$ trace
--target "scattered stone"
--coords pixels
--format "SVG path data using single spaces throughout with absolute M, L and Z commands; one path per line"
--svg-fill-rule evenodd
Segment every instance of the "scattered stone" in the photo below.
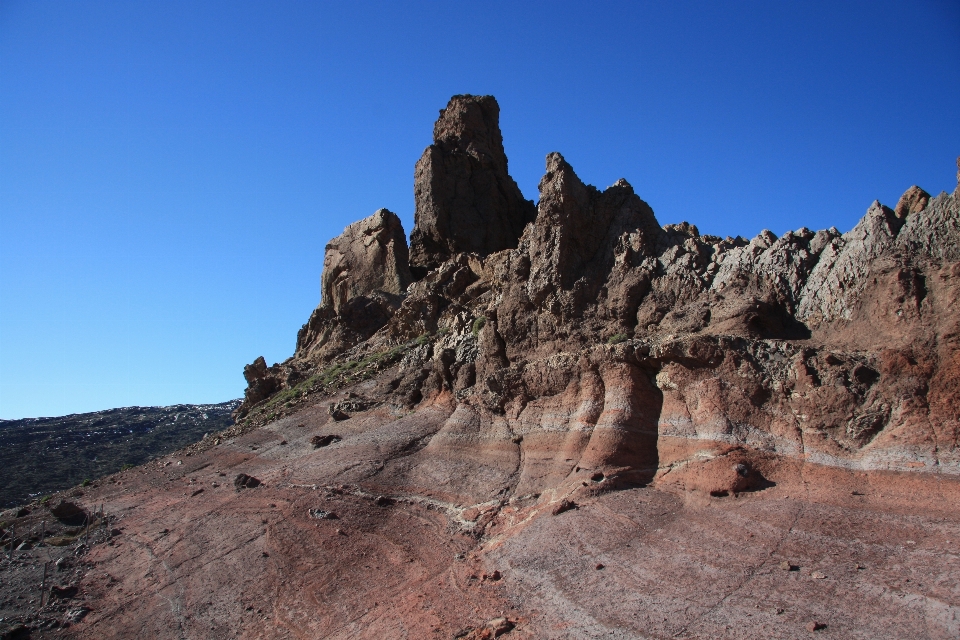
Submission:
M 79 587 L 70 585 L 72 586 L 52 586 L 50 590 L 51 596 L 61 599 L 71 599 L 77 596 L 79 592 Z
M 192 491 L 191 497 L 194 497 L 204 492 L 204 489 L 202 488 L 198 488 L 198 489 L 193 492 Z
M 602 563 L 598 563 L 595 565 L 595 569 L 598 570 L 603 570 L 605 567 L 606 566 Z
M 507 633 L 514 629 L 515 624 L 503 616 L 489 621 L 486 623 L 486 627 L 493 632 L 493 637 L 498 637 Z
M 338 435 L 319 435 L 315 436 L 310 440 L 314 448 L 320 448 L 328 446 L 342 440 L 342 438 Z
M 81 607 L 73 609 L 67 611 L 64 617 L 65 621 L 72 624 L 80 621 L 92 610 L 87 607 Z
M 1 636 L 3 640 L 29 640 L 30 636 L 30 629 L 22 623 L 15 623 L 4 629 L 0 626 L 0 630 L 3 632 Z
M 809 621 L 805 626 L 806 630 L 810 632 L 814 632 L 825 629 L 827 625 L 823 623 L 815 621 Z
M 62 523 L 71 526 L 77 526 L 84 523 L 87 518 L 87 512 L 82 508 L 73 502 L 64 500 L 60 500 L 57 504 L 51 507 L 49 512 Z
M 823 573 L 819 571 L 814 571 L 810 573 L 811 578 L 820 580 L 821 579 L 825 579 L 827 576 Z
M 799 569 L 799 567 L 790 563 L 789 561 L 783 561 L 779 564 L 779 568 L 785 571 L 795 571 Z
M 380 495 L 375 498 L 374 503 L 378 506 L 383 507 L 390 506 L 396 503 L 395 499 Z
M 238 491 L 245 488 L 255 488 L 261 485 L 262 483 L 259 479 L 241 472 L 235 478 L 234 485 Z
M 335 513 L 330 511 L 326 511 L 318 508 L 311 508 L 308 512 L 311 517 L 318 519 L 336 520 L 340 517 Z M 338 528 L 338 534 L 340 531 Z
M 556 516 L 570 510 L 579 509 L 578 505 L 574 502 L 568 499 L 563 499 L 552 509 L 552 515 Z

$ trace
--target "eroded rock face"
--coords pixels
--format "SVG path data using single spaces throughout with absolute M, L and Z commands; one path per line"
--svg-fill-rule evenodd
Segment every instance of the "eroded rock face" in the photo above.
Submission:
M 463 246 L 441 229 L 441 248 L 423 252 L 421 277 L 403 290 L 388 290 L 379 244 L 339 247 L 323 278 L 333 293 L 300 332 L 295 357 L 268 368 L 262 358 L 247 367 L 247 418 L 216 439 L 205 439 L 178 461 L 165 460 L 90 489 L 83 499 L 121 517 L 124 537 L 89 549 L 81 592 L 96 606 L 71 632 L 81 637 L 131 637 L 153 628 L 199 637 L 731 637 L 795 637 L 824 628 L 835 637 L 957 637 L 956 576 L 935 551 L 960 535 L 960 313 L 960 191 L 927 199 L 911 189 L 894 211 L 876 202 L 853 230 L 761 232 L 753 239 L 709 237 L 687 222 L 662 226 L 624 180 L 602 191 L 583 183 L 558 153 L 549 155 L 535 221 L 497 232 L 514 239 L 497 250 Z M 491 146 L 488 122 L 476 99 L 453 98 L 451 145 Z M 438 142 L 439 164 L 452 175 L 481 156 L 446 154 Z M 888 594 L 907 574 L 919 576 L 905 605 Z M 452 218 L 477 215 L 454 199 Z M 41 575 L 20 581 L 33 595 Z
M 894 210 L 895 214 L 900 218 L 904 218 L 911 214 L 918 213 L 926 207 L 930 198 L 930 194 L 917 186 L 911 186 L 900 198 Z
M 365 379 L 370 406 L 392 406 L 420 417 L 419 448 L 398 462 L 384 462 L 372 489 L 427 487 L 451 500 L 491 500 L 500 495 L 550 494 L 600 476 L 606 483 L 659 481 L 703 493 L 763 489 L 761 467 L 779 455 L 853 469 L 930 470 L 960 475 L 957 389 L 960 282 L 960 211 L 957 194 L 931 197 L 917 187 L 907 191 L 894 211 L 876 201 L 852 231 L 798 229 L 779 236 L 765 230 L 751 240 L 703 235 L 690 223 L 662 225 L 624 179 L 602 191 L 583 183 L 559 153 L 548 154 L 534 219 L 508 176 L 493 99 L 457 95 L 444 110 L 417 170 L 417 221 L 410 261 L 421 277 L 404 289 L 384 290 L 382 268 L 375 287 L 350 285 L 349 274 L 371 272 L 359 263 L 337 271 L 348 260 L 380 260 L 383 251 L 341 250 L 324 267 L 330 296 L 300 333 L 296 357 L 254 378 L 257 398 L 268 385 L 294 390 L 294 399 L 327 393 Z M 339 424 L 349 425 L 357 416 L 345 410 Z M 252 421 L 271 420 L 264 409 Z
M 277 375 L 286 379 L 290 385 L 301 382 L 308 371 L 319 363 L 323 363 L 369 338 L 387 323 L 400 306 L 405 292 L 411 281 L 407 244 L 401 220 L 387 209 L 380 209 L 371 216 L 348 226 L 342 234 L 327 244 L 321 280 L 322 286 L 321 303 L 298 333 L 295 356 Z
M 397 295 L 403 293 L 412 280 L 408 264 L 409 260 L 405 234 L 400 219 L 387 209 L 380 209 L 371 216 L 348 226 L 341 235 L 331 241 L 326 247 L 322 279 L 321 306 L 330 306 L 335 314 L 342 314 L 351 300 L 361 296 L 368 297 L 377 292 Z
M 492 96 L 457 95 L 451 99 L 434 126 L 433 143 L 424 152 L 415 169 L 415 227 L 411 236 L 411 267 L 417 277 L 421 277 L 456 253 L 470 252 L 482 255 L 515 247 L 525 225 L 534 218 L 534 204 L 524 199 L 514 180 L 509 176 L 499 124 L 499 106 Z

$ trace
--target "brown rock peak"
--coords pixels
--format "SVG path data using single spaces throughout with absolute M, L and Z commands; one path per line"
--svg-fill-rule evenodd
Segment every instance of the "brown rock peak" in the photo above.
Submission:
M 476 151 L 489 154 L 490 159 L 505 166 L 507 161 L 503 147 L 502 136 L 499 126 L 499 105 L 493 96 L 456 95 L 452 97 L 446 108 L 440 110 L 440 115 L 434 126 L 433 139 L 435 144 L 455 147 L 465 150 L 472 145 Z
M 408 264 L 408 252 L 404 230 L 398 216 L 386 209 L 380 209 L 372 215 L 347 227 L 341 235 L 335 238 L 327 245 L 322 276 L 322 304 L 332 307 L 335 313 L 340 313 L 351 299 L 361 296 L 367 296 L 378 291 L 394 294 L 404 293 L 411 280 Z
M 924 190 L 918 186 L 914 185 L 907 190 L 900 198 L 894 210 L 895 213 L 898 218 L 904 218 L 908 215 L 920 212 L 926 207 L 931 196 Z
M 434 143 L 425 150 L 415 169 L 415 227 L 411 236 L 410 264 L 414 277 L 421 278 L 455 253 L 470 252 L 484 256 L 504 249 L 515 248 L 526 224 L 535 218 L 535 208 L 532 202 L 525 200 L 514 180 L 509 175 L 499 125 L 499 106 L 492 96 L 457 95 L 453 97 L 446 108 L 442 110 L 434 128 Z

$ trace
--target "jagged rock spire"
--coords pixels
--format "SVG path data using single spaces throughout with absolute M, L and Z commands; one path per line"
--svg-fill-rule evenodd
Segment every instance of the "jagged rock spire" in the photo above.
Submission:
M 482 255 L 515 247 L 526 224 L 534 219 L 536 212 L 533 202 L 524 199 L 516 183 L 509 175 L 499 124 L 499 105 L 493 96 L 454 95 L 434 125 L 433 142 L 424 152 L 415 169 L 415 227 L 411 236 L 410 263 L 414 277 L 420 278 L 456 252 L 472 252 Z

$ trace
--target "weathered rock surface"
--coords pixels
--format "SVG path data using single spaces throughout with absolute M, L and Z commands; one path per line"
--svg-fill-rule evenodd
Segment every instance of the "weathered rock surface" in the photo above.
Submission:
M 490 253 L 515 247 L 524 227 L 535 215 L 533 203 L 525 200 L 514 180 L 509 176 L 499 123 L 499 106 L 492 96 L 457 95 L 451 99 L 434 126 L 433 143 L 424 152 L 415 169 L 415 226 L 411 238 L 411 266 L 416 276 L 421 277 L 455 254 L 461 252 L 471 252 L 484 256 Z
M 331 241 L 326 247 L 322 281 L 321 305 L 331 307 L 335 314 L 342 314 L 351 300 L 363 296 L 368 297 L 377 292 L 396 295 L 404 293 L 411 280 L 406 238 L 400 219 L 387 209 L 380 209 L 371 216 L 348 226 L 341 235 Z
M 443 426 L 407 464 L 403 482 L 435 484 L 451 497 L 467 495 L 475 472 L 516 478 L 515 492 L 541 493 L 587 473 L 600 473 L 612 481 L 646 481 L 669 474 L 695 450 L 721 452 L 732 446 L 863 469 L 917 470 L 960 475 L 956 390 L 958 318 L 953 311 L 960 299 L 960 213 L 956 193 L 933 197 L 911 186 L 894 211 L 876 201 L 852 231 L 798 229 L 778 237 L 766 230 L 751 240 L 703 236 L 689 223 L 662 226 L 625 179 L 602 191 L 583 183 L 559 153 L 548 154 L 535 220 L 524 225 L 513 204 L 490 200 L 483 206 L 506 218 L 483 215 L 483 227 L 496 228 L 517 242 L 468 244 L 436 220 L 477 213 L 469 202 L 448 199 L 438 183 L 422 180 L 424 165 L 459 176 L 451 167 L 490 156 L 485 181 L 507 177 L 494 100 L 456 95 L 442 113 L 434 130 L 435 143 L 418 163 L 418 225 L 413 252 L 425 257 L 423 239 L 431 234 L 449 241 L 428 260 L 410 259 L 425 275 L 388 301 L 373 305 L 365 295 L 374 285 L 352 289 L 365 306 L 324 304 L 301 333 L 296 357 L 266 375 L 301 398 L 319 389 L 311 380 L 337 366 L 376 361 L 389 352 L 401 365 L 374 401 L 405 408 L 447 406 Z M 347 282 L 345 273 L 367 273 L 361 266 L 340 269 L 345 254 L 364 260 L 363 250 L 329 249 L 324 282 Z M 316 358 L 320 334 L 353 330 L 324 358 Z M 418 468 L 442 468 L 446 459 L 452 466 L 441 482 Z M 330 247 L 356 243 L 351 229 Z M 471 194 L 470 188 L 450 188 L 448 193 Z
M 762 232 L 750 240 L 703 235 L 689 223 L 662 225 L 624 179 L 602 191 L 583 183 L 559 153 L 548 156 L 535 217 L 508 178 L 493 98 L 456 96 L 443 112 L 417 171 L 417 222 L 409 260 L 417 281 L 393 293 L 324 273 L 324 282 L 344 282 L 342 303 L 332 294 L 300 332 L 296 356 L 274 367 L 252 364 L 244 421 L 223 445 L 212 446 L 169 482 L 188 482 L 221 467 L 263 478 L 264 488 L 207 499 L 182 503 L 198 524 L 173 541 L 125 558 L 101 550 L 98 561 L 112 567 L 143 567 L 128 587 L 161 606 L 175 590 L 154 590 L 150 576 L 164 555 L 177 557 L 171 580 L 186 608 L 200 609 L 224 571 L 203 562 L 225 546 L 236 551 L 225 569 L 248 589 L 219 594 L 217 610 L 197 616 L 208 627 L 248 637 L 482 637 L 501 632 L 508 637 L 803 637 L 811 619 L 843 637 L 955 637 L 960 630 L 960 584 L 942 550 L 960 531 L 960 271 L 960 190 L 930 198 L 911 188 L 894 211 L 876 201 L 853 230 Z M 89 615 L 83 634 L 142 627 L 136 616 L 119 608 Z M 172 519 L 162 494 L 144 488 L 137 526 L 144 531 Z M 339 519 L 331 522 L 308 515 L 334 507 Z M 199 622 L 184 619 L 177 628 L 200 629 Z M 260 562 L 255 583 L 245 566 Z M 155 470 L 144 475 L 144 485 L 158 482 Z M 115 495 L 119 509 L 136 499 Z M 173 614 L 157 615 L 171 629 Z M 800 571 L 776 570 L 782 561 Z M 366 253 L 337 248 L 340 256 Z

